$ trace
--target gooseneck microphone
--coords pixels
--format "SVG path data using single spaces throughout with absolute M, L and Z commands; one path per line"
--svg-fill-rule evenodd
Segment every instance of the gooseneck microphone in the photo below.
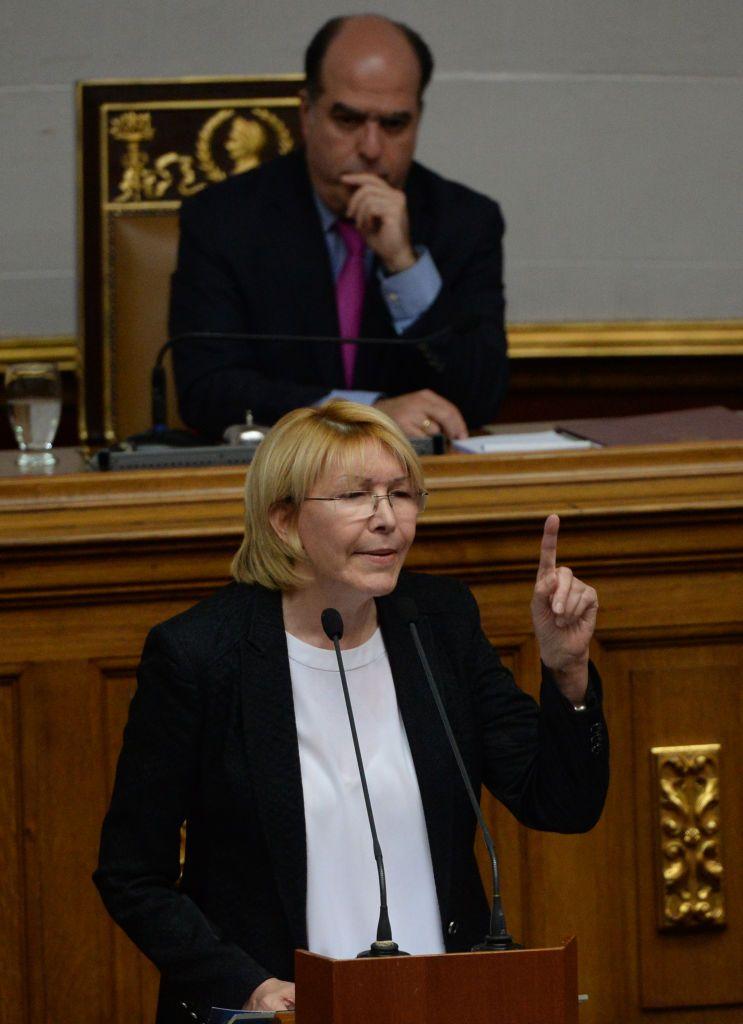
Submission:
M 467 772 L 437 685 L 435 681 L 424 649 L 421 642 L 417 624 L 419 617 L 417 606 L 411 598 L 400 595 L 396 602 L 399 613 L 408 624 L 418 656 L 435 703 L 451 749 L 457 764 L 468 796 L 483 835 L 490 858 L 493 883 L 493 898 L 491 908 L 489 932 L 482 942 L 472 947 L 472 952 L 510 950 L 524 948 L 515 942 L 507 929 L 501 900 L 498 862 L 492 838 L 483 816 Z
M 322 612 L 321 619 L 324 632 L 334 645 L 353 742 L 371 832 L 374 856 L 377 866 L 380 894 L 380 912 L 376 940 L 372 942 L 370 948 L 359 953 L 357 958 L 409 955 L 399 949 L 392 937 L 387 904 L 386 882 L 382 852 L 378 839 L 355 723 L 339 642 L 343 635 L 343 622 L 340 614 L 335 608 L 327 608 Z
M 284 343 L 312 344 L 317 343 L 340 345 L 343 341 L 360 345 L 416 347 L 431 368 L 440 373 L 444 373 L 445 365 L 441 357 L 430 345 L 452 334 L 459 335 L 475 330 L 484 318 L 478 313 L 458 313 L 447 325 L 421 337 L 397 336 L 382 338 L 361 337 L 350 339 L 344 339 L 334 336 L 292 335 L 205 331 L 183 332 L 169 339 L 158 350 L 151 374 L 151 412 L 152 426 L 148 431 L 129 439 L 140 444 L 160 442 L 178 446 L 185 446 L 200 443 L 185 431 L 169 431 L 166 426 L 167 420 L 166 374 L 163 361 L 167 352 L 184 342 L 213 341 L 231 344 L 253 342 L 269 344 Z
M 281 343 L 289 342 L 330 344 L 338 346 L 342 343 L 351 343 L 361 345 L 417 347 L 425 355 L 423 347 L 429 343 L 438 341 L 452 334 L 462 334 L 477 329 L 485 318 L 479 313 L 460 312 L 454 315 L 447 324 L 427 334 L 416 337 L 405 335 L 396 335 L 385 337 L 366 337 L 342 338 L 336 335 L 312 335 L 203 331 L 182 332 L 172 337 L 162 345 L 157 354 L 155 364 L 161 367 L 164 356 L 168 350 L 184 341 L 212 340 L 219 341 Z

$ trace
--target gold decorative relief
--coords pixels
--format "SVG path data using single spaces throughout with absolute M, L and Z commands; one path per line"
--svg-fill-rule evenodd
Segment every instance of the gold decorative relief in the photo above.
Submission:
M 265 160 L 291 152 L 299 133 L 298 113 L 299 101 L 295 98 L 265 98 L 260 101 L 230 100 L 229 105 L 215 101 L 133 103 L 125 109 L 119 104 L 104 104 L 105 157 L 102 162 L 105 172 L 104 193 L 107 209 L 137 206 L 152 207 L 177 206 L 183 198 L 231 175 L 252 169 Z
M 179 197 L 189 196 L 204 187 L 204 183 L 197 183 L 192 157 L 171 151 L 159 155 L 149 167 L 151 156 L 142 149 L 142 144 L 153 140 L 156 134 L 149 112 L 128 111 L 112 119 L 109 131 L 115 140 L 126 144 L 126 150 L 121 160 L 123 172 L 118 184 L 119 192 L 114 201 L 118 203 L 138 202 L 161 199 L 174 188 Z M 176 181 L 173 171 L 177 169 L 178 176 Z
M 688 930 L 723 926 L 725 922 L 725 907 L 723 887 L 723 869 L 720 850 L 721 837 L 719 790 L 720 744 L 671 747 L 655 747 L 651 749 L 659 804 L 657 841 L 658 863 L 658 924 L 661 929 Z
M 240 113 L 233 109 L 221 109 L 205 122 L 198 134 L 196 152 L 199 166 L 210 181 L 221 181 L 229 175 L 251 170 L 262 162 L 272 140 L 277 154 L 284 155 L 292 150 L 293 142 L 290 132 L 280 118 L 267 109 L 254 106 Z

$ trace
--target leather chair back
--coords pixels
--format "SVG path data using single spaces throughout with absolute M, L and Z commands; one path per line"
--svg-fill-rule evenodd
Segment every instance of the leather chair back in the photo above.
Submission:
M 170 276 L 175 268 L 178 239 L 178 214 L 172 211 L 122 213 L 111 219 L 110 333 L 112 352 L 112 401 L 118 437 L 125 438 L 150 426 L 150 375 L 158 350 L 168 337 L 167 328 Z M 178 413 L 172 372 L 168 372 L 168 425 L 182 426 Z M 169 368 L 170 354 L 165 359 Z

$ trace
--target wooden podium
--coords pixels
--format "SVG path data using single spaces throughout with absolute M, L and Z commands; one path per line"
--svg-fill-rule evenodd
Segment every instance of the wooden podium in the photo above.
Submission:
M 296 984 L 299 1006 L 295 1016 L 296 1024 L 494 1024 L 578 1024 L 577 943 L 573 937 L 557 948 L 368 959 L 337 960 L 302 951 L 295 954 Z

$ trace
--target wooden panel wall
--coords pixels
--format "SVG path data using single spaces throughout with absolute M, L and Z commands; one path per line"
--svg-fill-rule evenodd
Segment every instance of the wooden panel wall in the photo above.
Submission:
M 604 678 L 612 747 L 612 784 L 605 816 L 587 836 L 555 836 L 526 831 L 486 797 L 501 856 L 504 898 L 511 932 L 528 945 L 556 945 L 567 933 L 578 935 L 580 989 L 591 997 L 580 1013 L 583 1024 L 636 1024 L 661 1018 L 668 1024 L 738 1021 L 743 1017 L 743 848 L 743 757 L 738 746 L 743 724 L 743 580 L 743 447 L 721 445 L 488 460 L 446 457 L 426 466 L 432 497 L 409 561 L 414 568 L 461 576 L 470 582 L 481 606 L 484 628 L 527 689 L 535 690 L 539 664 L 527 613 L 543 516 L 554 509 L 562 514 L 560 559 L 598 586 L 602 605 L 594 655 Z M 149 626 L 191 603 L 225 579 L 230 555 L 239 540 L 242 472 L 234 469 L 105 475 L 62 474 L 46 479 L 3 478 L 0 466 L 0 1024 L 151 1022 L 158 984 L 154 971 L 107 919 L 90 879 L 141 645 Z M 673 934 L 658 930 L 655 850 L 658 806 L 650 758 L 650 747 L 718 742 L 722 748 L 720 783 L 721 852 L 729 922 L 723 930 Z

